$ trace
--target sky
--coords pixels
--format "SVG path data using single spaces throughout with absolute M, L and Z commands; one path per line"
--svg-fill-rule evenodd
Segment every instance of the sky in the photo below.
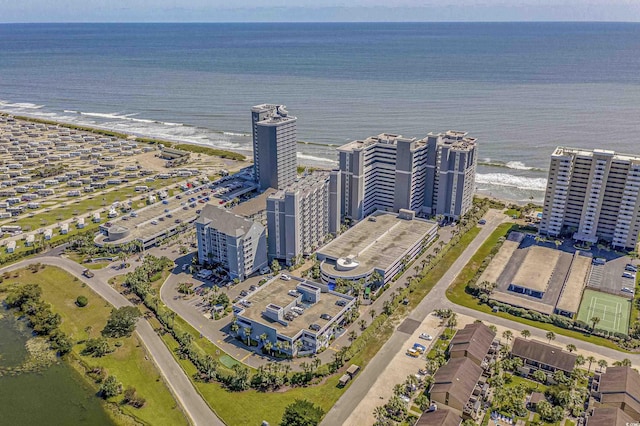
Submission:
M 426 0 L 102 0 L 0 0 L 0 23 L 29 22 L 354 22 L 395 21 L 611 21 L 640 22 L 640 0 Z

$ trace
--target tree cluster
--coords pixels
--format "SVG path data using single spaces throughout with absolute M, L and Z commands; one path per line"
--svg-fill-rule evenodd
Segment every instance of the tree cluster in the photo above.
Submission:
M 67 335 L 59 329 L 61 318 L 59 314 L 53 312 L 50 305 L 44 302 L 41 298 L 42 291 L 39 285 L 35 284 L 24 284 L 26 285 L 12 287 L 9 291 L 4 303 L 11 308 L 16 308 L 27 317 L 30 326 L 36 334 L 48 337 L 52 349 L 56 351 L 61 355 L 68 353 L 72 348 L 73 344 Z

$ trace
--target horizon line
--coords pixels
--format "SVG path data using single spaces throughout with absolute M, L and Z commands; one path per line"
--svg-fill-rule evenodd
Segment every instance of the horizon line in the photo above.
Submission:
M 630 24 L 640 24 L 640 20 L 636 21 L 592 20 L 505 20 L 487 21 L 461 20 L 409 21 L 343 21 L 339 20 L 335 21 L 312 21 L 300 20 L 298 21 L 20 21 L 0 22 L 0 25 L 17 25 L 64 24 L 374 24 L 396 24 L 439 23 L 475 24 L 524 23 L 524 24 L 533 23 L 605 23 Z

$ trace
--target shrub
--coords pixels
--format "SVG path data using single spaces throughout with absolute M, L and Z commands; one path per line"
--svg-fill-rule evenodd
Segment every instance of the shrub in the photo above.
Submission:
M 84 307 L 87 306 L 88 302 L 88 299 L 84 296 L 78 296 L 76 300 L 76 305 L 80 307 Z

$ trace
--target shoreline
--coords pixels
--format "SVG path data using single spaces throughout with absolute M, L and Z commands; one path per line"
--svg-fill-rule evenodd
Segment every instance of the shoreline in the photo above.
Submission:
M 188 145 L 196 147 L 204 148 L 213 151 L 207 155 L 212 155 L 244 162 L 253 164 L 253 152 L 249 150 L 229 149 L 218 148 L 209 144 L 195 142 L 169 138 L 160 138 L 143 134 L 138 132 L 127 132 L 117 131 L 107 127 L 98 125 L 89 125 L 59 120 L 53 120 L 30 115 L 16 115 L 9 112 L 0 110 L 0 115 L 5 116 L 13 116 L 14 118 L 32 122 L 55 125 L 59 125 L 64 127 L 84 130 L 107 136 L 113 136 L 128 139 L 134 138 L 141 143 L 158 144 L 163 144 L 172 146 L 181 145 Z M 542 206 L 542 204 L 533 200 L 516 200 L 497 197 L 475 189 L 474 196 L 481 198 L 489 198 L 503 203 L 507 205 L 512 204 L 523 206 L 530 203 Z M 303 158 L 298 158 L 298 167 L 308 167 L 315 170 L 332 170 L 333 168 L 320 164 L 311 160 L 307 161 Z M 327 147 L 337 147 L 334 144 L 328 145 L 305 141 L 298 141 L 297 145 L 311 145 Z

